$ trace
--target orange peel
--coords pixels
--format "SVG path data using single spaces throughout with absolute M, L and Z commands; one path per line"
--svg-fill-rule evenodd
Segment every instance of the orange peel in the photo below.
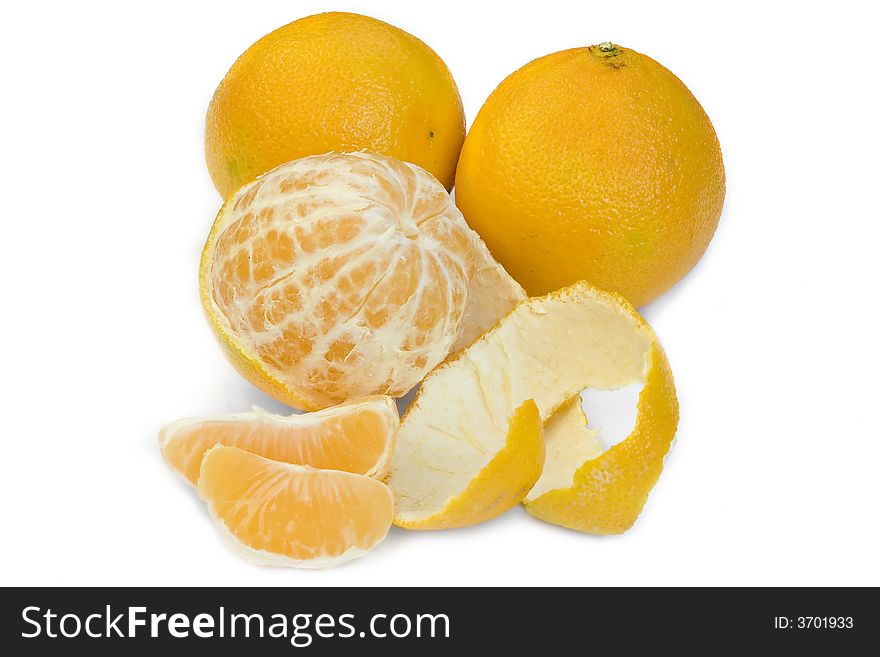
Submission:
M 507 497 L 489 513 L 485 496 L 477 495 L 471 483 L 483 481 L 496 456 L 508 449 L 539 456 L 517 471 L 532 473 L 534 462 L 541 461 L 541 472 L 523 499 L 529 513 L 545 521 L 592 533 L 615 533 L 626 530 L 637 516 L 658 476 L 677 426 L 678 404 L 671 372 L 661 346 L 652 329 L 625 299 L 580 282 L 545 296 L 525 300 L 460 353 L 454 355 L 427 376 L 411 408 L 403 418 L 391 470 L 390 485 L 396 501 L 395 523 L 406 528 L 434 528 L 460 526 L 498 515 L 515 496 L 525 478 L 511 477 L 506 485 Z M 579 393 L 586 388 L 615 389 L 642 381 L 637 427 L 628 439 L 603 453 L 587 424 L 579 403 Z M 527 440 L 511 441 L 510 427 L 532 400 L 538 413 L 538 425 L 547 422 L 545 450 L 527 450 Z

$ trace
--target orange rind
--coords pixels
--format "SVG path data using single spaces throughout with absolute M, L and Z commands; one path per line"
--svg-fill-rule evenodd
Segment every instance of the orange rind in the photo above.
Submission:
M 597 290 L 582 282 L 541 297 L 526 299 L 463 351 L 453 356 L 426 377 L 414 402 L 402 421 L 389 481 L 396 500 L 395 523 L 403 527 L 430 528 L 457 526 L 497 515 L 486 513 L 486 498 L 477 495 L 465 496 L 472 482 L 479 482 L 496 457 L 509 448 L 539 457 L 518 468 L 520 473 L 532 473 L 534 463 L 540 460 L 542 469 L 524 500 L 529 513 L 544 520 L 592 533 L 613 533 L 626 530 L 636 518 L 657 478 L 677 426 L 678 405 L 671 373 L 656 334 L 630 304 L 618 295 Z M 614 389 L 643 382 L 636 430 L 622 443 L 603 453 L 579 406 L 579 393 L 586 388 Z M 538 425 L 547 421 L 545 450 L 527 449 L 528 440 L 511 441 L 510 429 L 533 402 L 538 413 Z M 527 477 L 510 477 L 506 487 L 509 502 Z M 588 484 L 576 472 L 595 475 Z M 457 508 L 451 522 L 442 516 Z

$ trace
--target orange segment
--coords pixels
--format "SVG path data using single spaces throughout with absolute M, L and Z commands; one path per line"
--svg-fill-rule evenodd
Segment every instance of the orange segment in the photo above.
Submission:
M 183 419 L 166 425 L 160 432 L 161 451 L 168 465 L 194 485 L 198 484 L 199 472 L 205 451 L 218 444 L 237 447 L 272 460 L 367 475 L 381 479 L 386 475 L 393 450 L 399 422 L 396 406 L 390 397 L 377 396 L 302 415 L 281 416 L 256 408 L 251 412 L 225 416 Z
M 198 491 L 218 525 L 244 557 L 261 565 L 323 568 L 339 564 L 367 553 L 385 538 L 393 517 L 393 499 L 388 486 L 366 476 L 332 470 L 322 470 L 270 460 L 234 447 L 218 445 L 208 450 L 202 461 L 198 486 Z

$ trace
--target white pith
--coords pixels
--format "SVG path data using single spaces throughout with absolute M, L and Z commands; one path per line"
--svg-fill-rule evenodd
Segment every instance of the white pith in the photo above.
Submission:
M 451 357 L 465 348 L 486 331 L 494 326 L 498 320 L 527 298 L 525 290 L 494 259 L 483 241 L 478 237 L 479 262 L 470 283 L 467 301 L 458 334 L 450 352 Z

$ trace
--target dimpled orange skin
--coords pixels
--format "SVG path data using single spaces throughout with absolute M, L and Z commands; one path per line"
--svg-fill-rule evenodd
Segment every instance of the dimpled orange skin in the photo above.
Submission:
M 449 191 L 453 184 L 456 163 L 465 136 L 465 120 L 460 96 L 449 70 L 437 54 L 416 37 L 376 19 L 351 13 L 333 12 L 306 17 L 278 29 L 260 39 L 240 56 L 217 88 L 206 117 L 205 154 L 210 175 L 223 198 L 261 174 L 285 162 L 305 156 L 330 152 L 369 150 L 417 164 L 434 175 Z
M 709 119 L 696 99 L 677 77 L 651 58 L 626 48 L 605 44 L 553 53 L 529 63 L 503 81 L 482 107 L 465 141 L 456 176 L 456 202 L 471 227 L 480 234 L 496 258 L 531 295 L 541 295 L 583 279 L 598 287 L 620 293 L 637 307 L 646 304 L 670 288 L 693 267 L 705 251 L 718 225 L 725 193 L 725 176 L 719 143 Z

